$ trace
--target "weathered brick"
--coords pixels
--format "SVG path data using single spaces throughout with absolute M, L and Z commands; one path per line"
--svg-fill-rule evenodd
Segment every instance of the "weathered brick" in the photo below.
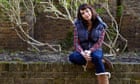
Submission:
M 122 2 L 123 10 L 123 18 L 122 18 L 120 30 L 122 35 L 127 39 L 128 38 L 128 49 L 129 51 L 137 49 L 140 50 L 139 47 L 140 43 L 139 40 L 140 34 L 139 36 L 140 30 L 139 26 L 140 20 L 140 13 L 139 15 L 140 9 L 140 2 L 137 0 L 124 0 L 120 2 Z M 66 20 L 61 20 L 57 19 L 45 18 L 46 14 L 41 14 L 37 16 L 37 23 L 35 24 L 34 33 L 34 38 L 42 42 L 49 42 L 51 43 L 62 40 L 63 39 L 66 37 L 67 33 L 73 30 L 73 25 L 70 21 Z M 14 29 L 10 28 L 14 25 L 7 20 L 4 20 L 8 18 L 4 17 L 3 20 L 0 21 L 0 48 L 7 49 L 23 50 L 27 50 L 28 45 L 19 38 L 14 30 Z M 114 17 L 116 17 L 116 11 L 115 11 L 117 7 L 117 1 L 115 0 L 111 0 L 109 3 L 110 10 Z M 110 24 L 112 21 L 108 15 L 109 14 L 104 14 L 100 16 L 105 16 L 105 22 L 107 22 L 107 24 Z M 136 42 L 139 42 L 137 45 L 135 45 Z M 130 42 L 129 41 L 133 41 L 132 43 Z M 1 13 L 0 16 L 1 17 L 2 17 Z M 24 27 L 25 29 L 28 27 Z M 55 31 L 55 35 L 54 33 Z M 5 38 L 7 39 L 4 39 Z
M 3 84 L 89 84 L 93 83 L 97 84 L 97 82 L 95 74 L 95 70 L 91 71 L 84 72 L 80 65 L 79 67 L 76 65 L 65 63 L 67 64 L 57 63 L 41 63 L 34 63 L 36 62 L 30 63 L 16 63 L 11 62 L 7 63 L 1 62 L 0 65 L 0 83 Z M 140 64 L 138 63 L 114 63 L 114 71 L 110 73 L 112 73 L 112 77 L 110 81 L 111 84 L 138 84 L 138 80 L 140 80 Z M 63 68 L 68 68 L 67 70 Z M 60 69 L 58 69 L 59 67 L 60 65 Z M 45 66 L 44 67 L 44 68 L 41 67 Z M 48 70 L 45 69 L 47 68 Z M 25 70 L 24 68 L 25 66 Z M 44 69 L 46 70 L 43 70 Z

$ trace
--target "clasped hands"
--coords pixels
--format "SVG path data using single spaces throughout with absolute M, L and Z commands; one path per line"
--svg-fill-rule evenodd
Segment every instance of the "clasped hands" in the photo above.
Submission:
M 87 50 L 83 51 L 81 53 L 87 62 L 92 60 L 92 59 L 91 55 L 90 57 L 91 51 Z

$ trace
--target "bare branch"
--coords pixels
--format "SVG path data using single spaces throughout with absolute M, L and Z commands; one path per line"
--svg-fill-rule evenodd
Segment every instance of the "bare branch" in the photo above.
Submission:
M 4 11 L 9 17 L 11 21 L 15 26 L 17 28 L 14 28 L 14 29 L 21 40 L 22 40 L 30 45 L 35 49 L 40 52 L 40 49 L 39 51 L 38 46 L 44 46 L 46 45 L 51 49 L 56 52 L 57 52 L 62 49 L 59 48 L 61 48 L 60 45 L 58 45 L 59 49 L 60 50 L 55 49 L 52 44 L 51 46 L 49 43 L 43 43 L 39 41 L 36 40 L 28 34 L 23 27 L 25 24 L 22 23 L 24 23 L 21 18 L 21 8 L 20 3 L 21 3 L 23 3 L 26 9 L 25 11 L 30 11 L 33 18 L 32 17 L 32 21 L 34 18 L 35 22 L 36 20 L 34 9 L 35 7 L 32 0 L 27 0 L 29 1 L 23 0 L 22 1 L 22 2 L 20 1 L 22 0 L 10 0 L 6 2 L 8 3 L 6 4 L 10 7 L 8 9 L 5 4 L 0 3 L 0 6 L 4 8 L 2 9 L 6 10 Z M 28 26 L 27 30 L 28 29 L 32 29 L 32 28 Z M 29 22 L 27 22 L 26 26 L 27 25 L 31 25 L 27 23 Z
M 57 7 L 53 2 L 53 0 L 48 0 L 48 2 L 41 2 L 44 4 L 45 12 L 51 12 L 55 14 L 57 16 L 49 16 L 49 17 L 57 19 L 62 19 L 62 17 L 59 16 L 63 16 L 63 19 L 65 19 L 71 21 L 73 23 L 75 16 L 77 12 L 77 7 L 78 9 L 79 4 L 86 3 L 94 4 L 95 2 L 98 3 L 102 4 L 102 6 L 107 12 L 112 21 L 112 25 L 111 26 L 113 31 L 111 33 L 110 30 L 107 30 L 106 34 L 107 36 L 107 38 L 109 42 L 108 44 L 104 42 L 103 44 L 109 48 L 110 49 L 110 53 L 112 54 L 116 54 L 117 51 L 118 53 L 116 45 L 119 37 L 121 37 L 122 40 L 126 42 L 125 47 L 124 45 L 123 51 L 124 51 L 127 45 L 127 40 L 121 35 L 119 31 L 119 27 L 117 22 L 111 13 L 109 7 L 109 0 L 105 0 L 101 2 L 100 0 L 59 0 L 58 4 L 56 5 L 61 5 L 65 10 L 61 11 L 61 10 L 57 8 Z M 110 34 L 114 34 L 114 38 L 112 39 L 110 35 Z M 66 12 L 64 13 L 63 11 L 64 11 Z M 47 14 L 46 16 L 48 16 Z

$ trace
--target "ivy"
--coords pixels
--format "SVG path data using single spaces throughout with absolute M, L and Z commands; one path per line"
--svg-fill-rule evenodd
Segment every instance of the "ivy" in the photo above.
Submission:
M 9 8 L 10 7 L 8 1 L 9 0 L 0 0 L 0 4 L 2 7 L 1 3 L 2 4 L 7 8 Z
M 106 11 L 102 8 L 97 8 L 96 11 L 98 14 L 104 14 L 105 12 Z
M 123 10 L 123 6 L 121 5 L 117 7 L 117 16 L 120 17 L 122 16 Z

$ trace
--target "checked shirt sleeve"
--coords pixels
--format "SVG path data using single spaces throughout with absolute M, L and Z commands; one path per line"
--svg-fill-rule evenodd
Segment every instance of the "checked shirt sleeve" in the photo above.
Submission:
M 92 52 L 96 50 L 101 47 L 104 39 L 105 34 L 105 30 L 104 28 L 101 32 L 101 34 L 97 42 L 97 43 L 94 44 L 90 49 L 91 53 Z
M 74 47 L 76 51 L 80 52 L 84 51 L 83 50 L 80 45 L 79 43 L 77 31 L 77 28 L 74 28 Z

